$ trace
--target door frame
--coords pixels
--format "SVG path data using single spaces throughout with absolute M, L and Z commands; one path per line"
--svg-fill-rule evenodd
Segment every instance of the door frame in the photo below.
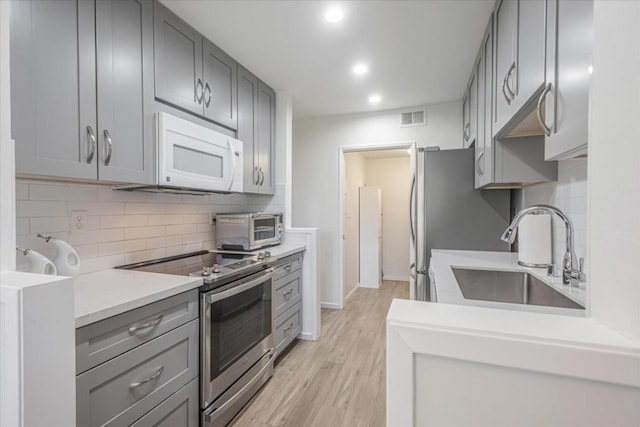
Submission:
M 346 299 L 344 295 L 344 241 L 343 237 L 345 228 L 344 221 L 344 214 L 345 208 L 344 199 L 344 195 L 346 179 L 346 170 L 344 158 L 345 153 L 386 150 L 391 149 L 408 149 L 411 151 L 410 155 L 411 175 L 415 174 L 415 167 L 417 159 L 416 153 L 417 147 L 417 141 L 413 140 L 401 141 L 378 143 L 340 146 L 338 146 L 338 163 L 339 167 L 338 174 L 338 220 L 339 228 L 337 237 L 339 250 L 338 259 L 338 268 L 339 300 L 338 309 L 343 309 Z M 406 184 L 410 185 L 410 182 Z

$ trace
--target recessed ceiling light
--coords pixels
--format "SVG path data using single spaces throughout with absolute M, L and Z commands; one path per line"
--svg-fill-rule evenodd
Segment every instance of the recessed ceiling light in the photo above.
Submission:
M 359 63 L 355 65 L 354 65 L 352 70 L 355 75 L 360 76 L 365 74 L 368 72 L 368 68 L 367 64 L 363 63 Z
M 368 102 L 372 104 L 376 104 L 380 103 L 381 99 L 381 96 L 378 94 L 374 94 L 370 96 L 368 100 L 370 101 Z
M 329 22 L 332 23 L 336 23 L 342 21 L 344 17 L 344 14 L 342 10 L 338 7 L 333 7 L 329 9 L 328 9 L 325 15 L 325 19 Z

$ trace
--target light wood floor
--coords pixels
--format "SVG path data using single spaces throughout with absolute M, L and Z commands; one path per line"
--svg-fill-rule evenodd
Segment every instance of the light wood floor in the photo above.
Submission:
M 409 299 L 408 282 L 385 281 L 379 289 L 358 289 L 348 300 L 344 310 L 334 310 L 322 309 L 322 333 L 319 341 L 298 341 L 293 348 L 276 362 L 274 375 L 244 410 L 234 427 L 252 426 L 257 427 L 282 426 L 294 427 L 385 426 L 385 372 L 386 314 L 393 298 Z

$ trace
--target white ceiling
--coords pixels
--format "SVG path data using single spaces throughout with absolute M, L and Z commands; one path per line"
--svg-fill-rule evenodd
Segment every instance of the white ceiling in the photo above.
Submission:
M 385 150 L 376 150 L 362 151 L 356 152 L 359 154 L 368 159 L 379 159 L 388 158 L 405 157 L 409 157 L 410 153 L 405 149 L 389 149 Z
M 389 109 L 461 100 L 495 0 L 355 1 L 332 2 L 322 1 L 242 1 L 160 0 L 169 8 L 276 90 L 289 92 L 294 100 L 294 116 L 313 116 Z M 336 25 L 325 22 L 324 15 L 328 6 L 339 4 L 345 12 L 345 19 Z M 369 63 L 369 74 L 361 78 L 354 77 L 350 69 L 357 60 Z M 368 104 L 367 97 L 375 92 L 382 96 L 382 101 L 374 107 Z

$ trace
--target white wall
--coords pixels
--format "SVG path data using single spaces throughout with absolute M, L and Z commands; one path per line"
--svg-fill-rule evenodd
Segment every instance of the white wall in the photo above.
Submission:
M 304 227 L 319 227 L 320 277 L 322 303 L 331 306 L 340 306 L 341 300 L 339 285 L 339 200 L 341 196 L 338 186 L 339 147 L 381 144 L 400 141 L 416 141 L 418 146 L 439 146 L 444 149 L 462 148 L 462 104 L 456 103 L 427 106 L 427 126 L 400 128 L 399 110 L 382 112 L 293 119 L 292 199 L 293 225 Z
M 365 158 L 358 152 L 344 154 L 345 170 L 344 216 L 344 227 L 343 231 L 344 237 L 344 256 L 343 294 L 345 298 L 356 288 L 359 282 L 359 187 L 365 186 Z
M 594 29 L 595 41 L 592 83 L 590 95 L 589 192 L 590 267 L 589 271 L 591 315 L 601 322 L 640 343 L 640 276 L 638 266 L 640 259 L 640 26 L 640 1 L 596 1 L 594 11 Z
M 382 259 L 383 279 L 409 281 L 408 273 L 410 244 L 409 214 L 410 166 L 410 156 L 392 158 L 366 159 L 365 165 L 366 175 L 366 185 L 381 188 L 382 192 L 382 240 L 383 252 Z
M 576 159 L 574 160 L 558 161 L 558 178 L 556 182 L 533 185 L 522 190 L 522 204 L 519 209 L 536 204 L 549 204 L 557 207 L 570 217 L 574 225 L 575 232 L 574 236 L 576 256 L 585 258 L 587 254 L 587 159 Z M 557 269 L 561 269 L 563 255 L 566 249 L 565 227 L 563 221 L 555 215 L 552 217 L 553 227 L 553 245 L 554 263 Z

